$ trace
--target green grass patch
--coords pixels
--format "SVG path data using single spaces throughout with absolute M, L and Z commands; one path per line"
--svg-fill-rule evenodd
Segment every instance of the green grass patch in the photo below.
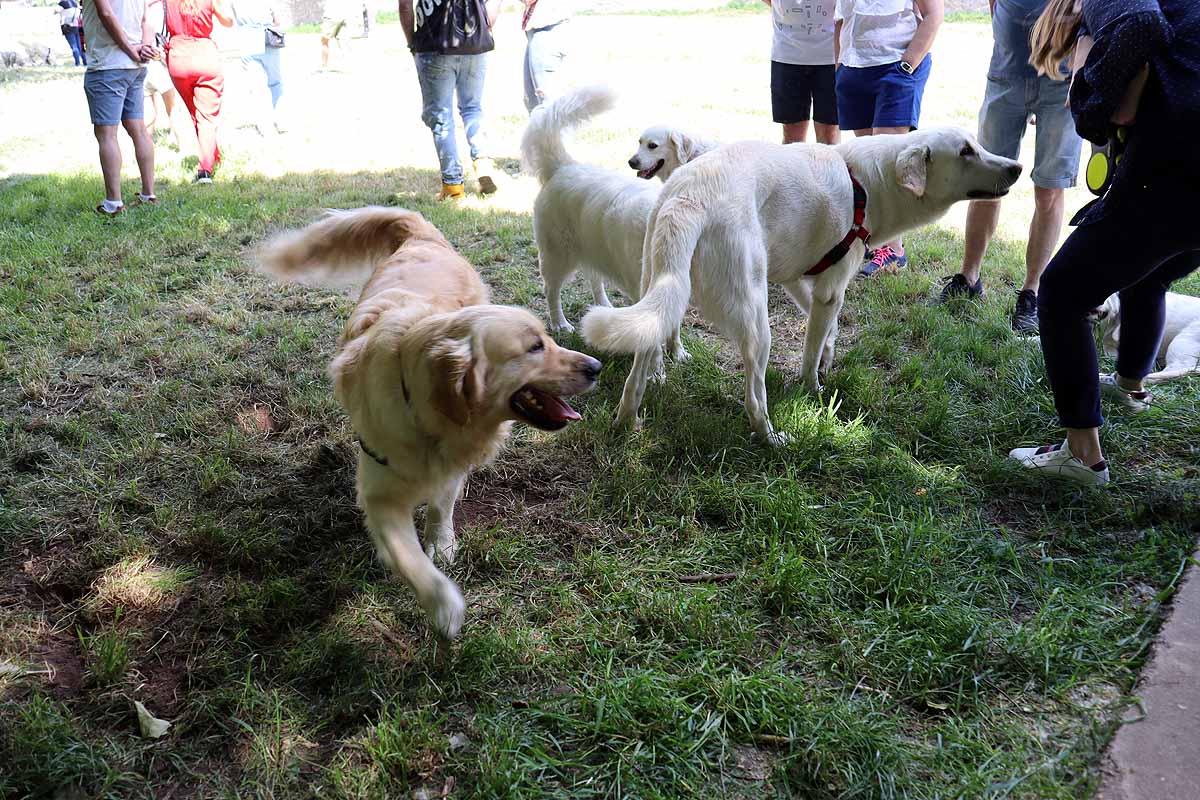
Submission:
M 449 651 L 438 651 L 412 595 L 378 565 L 354 503 L 355 437 L 331 395 L 325 367 L 352 299 L 329 290 L 269 283 L 251 268 L 252 249 L 274 231 L 313 220 L 322 206 L 401 202 L 428 215 L 482 272 L 499 299 L 544 310 L 529 216 L 480 205 L 454 209 L 427 200 L 437 175 L 423 170 L 259 176 L 233 163 L 211 188 L 164 183 L 161 203 L 108 222 L 91 213 L 95 176 L 35 175 L 0 190 L 0 430 L 0 567 L 10 585 L 25 586 L 6 658 L 57 672 L 8 684 L 0 715 L 0 796 L 37 797 L 73 785 L 96 797 L 157 798 L 182 785 L 202 797 L 385 797 L 446 788 L 463 797 L 755 797 L 868 798 L 1087 797 L 1113 715 L 1133 687 L 1164 598 L 1193 546 L 1200 514 L 1195 383 L 1161 386 L 1151 413 L 1113 416 L 1103 433 L 1118 481 L 1103 492 L 1039 483 L 1004 459 L 1007 448 L 1058 435 L 1037 347 L 1009 334 L 1006 289 L 1022 273 L 1020 245 L 998 241 L 988 257 L 988 300 L 934 308 L 924 302 L 962 252 L 958 235 L 936 227 L 911 236 L 912 270 L 852 286 L 828 396 L 817 400 L 799 390 L 794 364 L 801 321 L 775 297 L 776 340 L 769 384 L 773 419 L 794 441 L 776 452 L 752 442 L 741 404 L 743 376 L 726 343 L 695 330 L 685 336 L 693 357 L 647 393 L 644 428 L 631 434 L 609 428 L 629 359 L 607 358 L 600 389 L 579 404 L 585 421 L 558 436 L 519 430 L 504 456 L 472 477 L 459 520 L 462 554 L 451 571 L 470 603 L 464 637 Z M 174 723 L 165 741 L 137 737 L 132 700 Z M 566 290 L 567 315 L 577 319 L 590 300 L 581 281 Z M 680 577 L 728 573 L 731 581 L 688 583 Z

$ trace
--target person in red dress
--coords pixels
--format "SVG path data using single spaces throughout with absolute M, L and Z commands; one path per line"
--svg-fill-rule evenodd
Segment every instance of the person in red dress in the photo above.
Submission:
M 224 83 L 220 56 L 211 36 L 215 20 L 227 28 L 234 24 L 234 16 L 227 0 L 166 0 L 166 25 L 169 35 L 167 47 L 167 66 L 173 82 L 189 112 L 196 130 L 199 147 L 199 159 L 196 183 L 211 183 L 213 169 L 219 157 L 217 138 L 217 120 L 221 106 Z

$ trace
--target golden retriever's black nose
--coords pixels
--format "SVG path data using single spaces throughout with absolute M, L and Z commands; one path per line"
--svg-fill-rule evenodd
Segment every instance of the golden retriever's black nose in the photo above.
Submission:
M 1015 182 L 1020 176 L 1023 170 L 1023 166 L 1018 163 L 1008 167 L 1008 173 L 1011 178 L 1011 180 Z
M 628 164 L 631 168 L 637 170 L 638 166 L 636 160 L 636 156 L 629 159 Z
M 602 367 L 602 363 L 594 358 L 585 356 L 581 370 L 588 379 L 595 380 L 600 374 Z

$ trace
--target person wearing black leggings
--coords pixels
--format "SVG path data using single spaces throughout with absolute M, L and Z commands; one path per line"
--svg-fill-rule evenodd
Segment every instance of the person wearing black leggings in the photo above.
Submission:
M 1108 483 L 1110 473 L 1099 442 L 1101 392 L 1132 409 L 1143 410 L 1151 403 L 1141 379 L 1153 370 L 1164 324 L 1165 294 L 1172 283 L 1200 267 L 1200 227 L 1193 219 L 1200 196 L 1200 152 L 1195 143 L 1200 124 L 1200 4 L 1193 0 L 1083 0 L 1051 1 L 1033 35 L 1035 67 L 1052 70 L 1079 43 L 1069 102 L 1079 135 L 1098 144 L 1106 142 L 1119 125 L 1125 128 L 1128 143 L 1107 194 L 1082 209 L 1071 223 L 1078 226 L 1045 269 L 1038 301 L 1042 349 L 1058 415 L 1068 434 L 1062 444 L 1015 449 L 1009 454 L 1028 468 L 1092 485 Z M 1100 376 L 1089 314 L 1114 292 L 1121 293 L 1121 333 L 1116 373 Z

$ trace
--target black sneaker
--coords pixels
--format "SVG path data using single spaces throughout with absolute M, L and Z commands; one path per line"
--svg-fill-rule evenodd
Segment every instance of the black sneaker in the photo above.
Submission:
M 1016 303 L 1011 322 L 1014 332 L 1021 336 L 1034 337 L 1039 336 L 1039 324 L 1037 308 L 1037 293 L 1033 290 L 1018 290 Z
M 944 279 L 940 294 L 934 304 L 941 304 L 955 298 L 964 297 L 968 299 L 978 299 L 985 295 L 981 277 L 972 285 L 963 274 L 959 273 Z

